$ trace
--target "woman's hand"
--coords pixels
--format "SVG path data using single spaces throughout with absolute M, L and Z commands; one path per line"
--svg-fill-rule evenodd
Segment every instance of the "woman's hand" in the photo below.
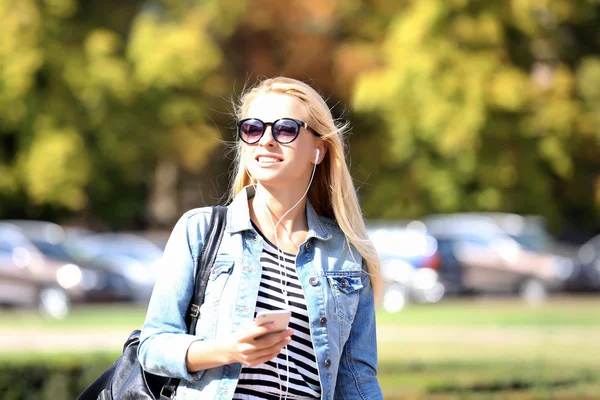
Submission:
M 231 340 L 229 355 L 231 362 L 239 362 L 246 366 L 256 366 L 272 359 L 278 355 L 281 349 L 291 342 L 291 337 L 294 333 L 293 329 L 289 329 L 279 332 L 271 332 L 275 324 L 269 323 L 258 327 L 253 325 L 243 328 L 235 334 Z
M 282 348 L 291 342 L 291 337 L 294 332 L 292 328 L 279 332 L 273 332 L 273 322 L 258 327 L 250 323 L 231 336 L 223 339 L 207 340 L 198 340 L 191 343 L 186 354 L 186 366 L 189 372 L 197 371 L 221 366 L 238 362 L 246 366 L 255 366 L 270 360 L 277 356 Z

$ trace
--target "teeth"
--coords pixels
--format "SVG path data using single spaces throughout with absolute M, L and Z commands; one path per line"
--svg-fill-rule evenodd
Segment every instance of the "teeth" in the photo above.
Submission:
M 268 157 L 262 156 L 258 158 L 258 161 L 264 163 L 274 163 L 279 162 L 279 159 L 274 158 L 272 157 Z

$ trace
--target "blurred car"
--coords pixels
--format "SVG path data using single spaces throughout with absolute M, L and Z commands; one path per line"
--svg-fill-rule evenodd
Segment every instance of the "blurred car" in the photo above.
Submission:
M 0 304 L 7 306 L 17 306 L 38 307 L 43 312 L 55 318 L 64 318 L 70 311 L 72 302 L 80 300 L 83 294 L 81 283 L 82 279 L 82 273 L 79 267 L 72 264 L 52 261 L 43 256 L 18 228 L 10 224 L 0 223 Z
M 440 261 L 436 240 L 431 236 L 418 229 L 409 226 L 408 228 L 400 227 L 370 227 L 367 232 L 381 259 L 381 270 L 384 281 L 383 308 L 389 312 L 399 312 L 408 302 L 429 303 L 434 303 L 440 300 L 444 294 L 444 286 L 439 282 L 437 270 Z
M 451 281 L 457 291 L 480 293 L 518 293 L 528 302 L 533 303 L 545 301 L 550 291 L 564 290 L 567 280 L 573 276 L 574 262 L 569 258 L 548 252 L 549 238 L 537 217 L 528 218 L 513 214 L 491 213 L 458 213 L 454 214 L 428 216 L 422 219 L 429 233 L 437 239 L 442 255 L 443 262 L 439 269 L 443 281 Z
M 589 240 L 580 247 L 577 252 L 577 256 L 576 269 L 573 278 L 567 282 L 568 289 L 571 291 L 578 291 L 582 292 L 593 291 L 600 291 L 600 235 L 597 235 Z
M 6 222 L 18 227 L 31 242 L 46 258 L 60 263 L 77 265 L 82 271 L 83 302 L 121 302 L 134 300 L 132 291 L 122 273 L 118 273 L 100 264 L 78 257 L 76 253 L 69 251 L 68 244 L 70 240 L 92 234 L 92 231 L 79 228 L 71 228 L 67 229 L 57 224 L 51 222 L 34 220 L 8 220 Z
M 81 259 L 96 263 L 111 271 L 123 274 L 126 279 L 131 290 L 134 301 L 145 304 L 149 301 L 158 273 L 160 259 L 164 251 L 147 239 L 138 235 L 127 233 L 99 233 L 82 237 L 69 241 L 69 250 L 73 253 L 78 255 Z

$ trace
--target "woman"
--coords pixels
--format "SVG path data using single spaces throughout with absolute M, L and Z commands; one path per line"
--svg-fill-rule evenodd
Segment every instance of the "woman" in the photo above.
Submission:
M 242 96 L 238 114 L 237 170 L 233 182 L 225 232 L 211 275 L 195 336 L 187 335 L 184 314 L 193 290 L 194 260 L 201 249 L 211 209 L 203 208 L 187 212 L 176 225 L 166 247 L 163 259 L 163 275 L 156 283 L 142 332 L 138 355 L 144 369 L 153 373 L 182 379 L 176 394 L 176 399 L 382 399 L 376 376 L 377 357 L 374 300 L 381 288 L 378 256 L 367 236 L 354 188 L 344 157 L 342 137 L 345 127 L 337 127 L 325 102 L 314 89 L 300 81 L 282 77 L 264 80 Z M 286 309 L 292 312 L 288 330 L 273 332 L 273 325 L 257 326 L 252 322 L 258 311 L 267 309 Z

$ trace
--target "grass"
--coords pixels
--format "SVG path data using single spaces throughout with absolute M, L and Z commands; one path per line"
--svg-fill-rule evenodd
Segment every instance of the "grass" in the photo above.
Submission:
M 379 377 L 386 399 L 478 400 L 489 399 L 596 399 L 600 390 L 600 325 L 600 297 L 555 298 L 540 307 L 527 307 L 518 299 L 496 298 L 453 300 L 434 305 L 413 305 L 396 314 L 378 312 Z M 99 307 L 78 308 L 63 322 L 40 317 L 32 312 L 0 312 L 0 333 L 22 328 L 53 332 L 71 331 L 81 329 L 118 329 L 126 331 L 141 327 L 146 309 L 130 306 Z M 88 357 L 107 358 L 107 364 L 118 355 L 118 351 L 82 354 L 60 352 L 37 354 L 16 349 L 0 353 L 0 359 L 24 362 L 40 359 L 61 362 Z
M 130 329 L 141 328 L 145 318 L 146 308 L 140 306 L 116 304 L 114 305 L 95 305 L 74 307 L 71 313 L 63 320 L 58 320 L 38 314 L 33 310 L 4 310 L 0 312 L 0 331 L 17 327 L 25 327 L 29 329 L 34 329 L 69 330 L 83 328 L 93 328 Z
M 588 388 L 600 394 L 600 362 L 597 357 L 600 346 L 590 340 L 580 343 L 575 340 L 568 343 L 553 341 L 551 336 L 540 342 L 527 338 L 521 341 L 501 342 L 496 343 L 486 340 L 477 340 L 476 334 L 472 340 L 459 342 L 447 338 L 417 342 L 413 341 L 399 341 L 379 342 L 380 362 L 380 381 L 387 396 L 398 396 L 398 398 L 430 398 L 425 396 L 436 394 L 452 395 L 457 396 L 477 395 L 524 394 L 543 391 L 551 393 L 561 391 L 573 394 Z M 544 396 L 535 398 L 551 398 Z
M 600 298 L 570 298 L 554 299 L 540 307 L 527 307 L 517 300 L 507 299 L 482 299 L 471 301 L 451 301 L 434 305 L 410 307 L 397 314 L 378 313 L 380 378 L 386 399 L 537 399 L 596 399 L 600 390 L 600 323 Z
M 508 327 L 513 326 L 563 327 L 568 326 L 595 326 L 600 327 L 600 296 L 590 296 L 588 297 L 554 297 L 544 304 L 537 306 L 528 306 L 517 298 L 506 298 L 498 297 L 451 300 L 432 305 L 411 305 L 399 313 L 391 314 L 382 311 L 378 313 L 378 325 L 404 325 L 408 324 L 429 325 L 492 325 Z

